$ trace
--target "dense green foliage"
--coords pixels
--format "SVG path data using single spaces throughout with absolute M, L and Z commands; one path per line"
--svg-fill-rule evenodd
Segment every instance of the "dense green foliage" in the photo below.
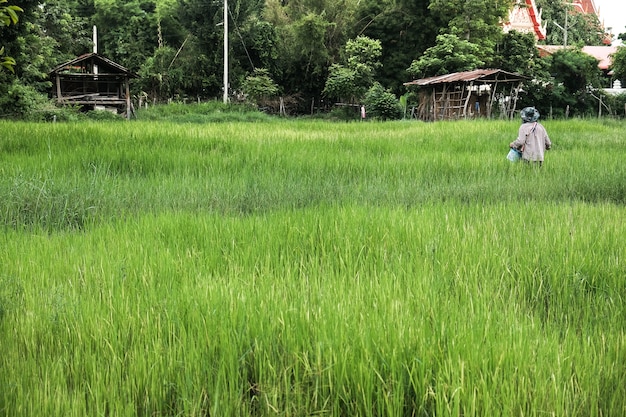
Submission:
M 200 124 L 146 121 L 111 123 L 89 122 L 65 124 L 0 123 L 0 416 L 207 416 L 333 415 L 368 416 L 618 415 L 626 414 L 625 266 L 626 196 L 625 141 L 621 122 L 578 121 L 545 123 L 555 145 L 541 170 L 505 161 L 507 147 L 519 124 L 508 122 L 408 123 L 404 122 L 331 124 L 314 121 Z
M 379 59 L 382 53 L 380 41 L 361 36 L 353 40 L 348 40 L 345 47 L 343 54 L 344 55 L 342 64 L 333 64 L 329 70 L 329 75 L 323 91 L 324 95 L 329 98 L 343 100 L 349 103 L 361 103 L 367 91 L 374 83 L 376 71 L 381 65 Z
M 4 5 L 0 7 L 0 27 L 4 26 L 8 26 L 11 24 L 15 24 L 19 21 L 18 13 L 23 11 L 19 6 L 11 5 Z M 16 63 L 15 59 L 9 56 L 4 56 L 4 46 L 0 44 L 0 69 L 6 69 L 12 71 Z M 0 4 L 7 3 L 8 0 L 0 0 Z
M 605 35 L 599 20 L 574 11 L 575 6 L 569 2 L 565 2 L 561 0 L 536 0 L 537 7 L 542 9 L 542 20 L 550 24 L 547 31 L 547 38 L 544 43 L 551 45 L 565 45 L 565 26 L 567 26 L 567 45 L 601 45 L 605 39 Z
M 614 74 L 615 79 L 621 80 L 622 86 L 626 86 L 626 47 L 623 46 L 618 48 L 616 52 L 612 57 L 612 67 Z
M 541 70 L 545 61 L 540 59 L 538 51 L 535 47 L 536 42 L 534 36 L 529 33 L 524 34 L 516 31 L 511 31 L 503 36 L 502 43 L 498 55 L 499 68 L 511 72 L 517 73 L 531 77 L 546 78 L 546 74 L 543 74 Z
M 545 60 L 545 66 L 539 68 L 541 76 L 537 78 L 528 90 L 528 94 L 522 97 L 521 106 L 531 105 L 546 109 L 554 109 L 553 117 L 561 117 L 570 115 L 583 116 L 598 115 L 598 95 L 605 95 L 599 91 L 593 91 L 593 86 L 601 86 L 601 72 L 598 68 L 596 59 L 576 48 L 566 48 L 558 51 Z M 616 113 L 623 116 L 621 109 L 616 109 Z M 605 96 L 604 100 L 609 101 Z
M 509 1 L 477 0 L 430 0 L 429 8 L 436 14 L 442 17 L 443 21 L 448 22 L 448 33 L 475 46 L 475 50 L 472 54 L 478 62 L 487 64 L 487 67 L 493 67 L 495 46 L 499 43 L 502 36 L 501 22 L 506 19 L 513 3 Z
M 554 76 L 561 68 L 550 68 L 550 59 L 538 58 L 535 46 L 520 34 L 503 35 L 501 24 L 515 1 L 454 0 L 230 0 L 228 9 L 229 37 L 229 96 L 235 101 L 248 96 L 267 111 L 295 114 L 311 113 L 315 109 L 330 110 L 336 102 L 362 102 L 368 89 L 377 82 L 398 97 L 407 93 L 403 84 L 412 78 L 484 67 L 507 68 L 524 73 L 548 88 L 535 89 L 528 98 L 538 106 L 554 106 L 561 109 L 553 114 L 564 114 L 563 106 L 569 106 L 573 115 L 589 115 L 589 99 L 562 86 L 562 80 Z M 134 103 L 215 99 L 223 96 L 223 66 L 224 18 L 222 1 L 186 0 L 61 0 L 50 2 L 35 0 L 15 0 L 10 3 L 24 10 L 19 25 L 0 26 L 0 34 L 6 55 L 16 59 L 4 61 L 5 66 L 16 69 L 14 75 L 7 71 L 0 72 L 0 96 L 21 90 L 27 95 L 19 102 L 33 104 L 16 110 L 6 100 L 0 107 L 0 116 L 16 117 L 39 112 L 45 105 L 30 98 L 32 90 L 46 98 L 53 89 L 47 73 L 59 64 L 92 50 L 92 25 L 98 26 L 99 53 L 121 64 L 140 76 L 131 84 Z M 574 13 L 560 0 L 538 0 L 545 21 L 561 22 L 568 10 L 570 45 L 602 44 L 598 20 Z M 551 25 L 549 42 L 561 44 L 559 28 Z M 593 87 L 605 87 L 608 83 L 589 78 Z M 565 66 L 578 67 L 577 61 Z
M 368 91 L 365 97 L 364 101 L 369 117 L 381 120 L 395 120 L 403 118 L 403 109 L 400 104 L 391 91 L 385 90 L 380 83 L 375 83 Z
M 362 0 L 355 14 L 355 33 L 364 35 L 374 39 L 380 40 L 382 48 L 381 61 L 383 65 L 378 71 L 377 80 L 384 86 L 391 89 L 397 95 L 406 93 L 402 84 L 411 78 L 406 70 L 412 61 L 419 57 L 426 49 L 433 45 L 440 28 L 446 24 L 429 10 L 429 0 Z
M 481 61 L 478 53 L 480 49 L 477 45 L 465 39 L 461 39 L 457 36 L 453 34 L 445 34 L 437 36 L 436 45 L 427 49 L 419 59 L 414 61 L 408 69 L 409 73 L 416 78 L 421 78 L 452 73 L 457 72 L 473 70 L 484 66 L 484 61 Z

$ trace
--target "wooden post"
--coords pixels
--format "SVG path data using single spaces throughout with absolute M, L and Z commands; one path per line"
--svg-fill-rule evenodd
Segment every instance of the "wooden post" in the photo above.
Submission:
M 490 96 L 487 106 L 487 118 L 491 119 L 493 103 L 496 94 L 498 83 L 498 82 L 497 78 L 493 86 L 493 90 Z
M 467 118 L 467 109 L 472 93 L 472 89 L 474 85 L 474 81 L 470 82 L 468 93 L 464 103 L 463 114 L 464 118 Z
M 506 119 L 511 119 L 510 118 L 512 99 L 514 95 L 515 87 L 515 86 L 512 82 L 511 87 L 509 94 L 509 99 L 506 104 L 505 109 L 505 114 L 500 117 Z
M 130 120 L 131 114 L 131 103 L 129 87 L 129 80 L 127 76 L 125 79 L 125 85 L 126 105 L 126 116 L 127 120 Z
M 63 97 L 61 89 L 60 77 L 59 74 L 56 74 L 56 82 L 57 98 L 57 102 L 61 103 L 63 101 Z
M 447 85 L 444 84 L 444 85 L 441 98 L 443 102 L 443 106 L 441 112 L 441 120 L 445 120 L 446 114 L 449 99 L 447 91 Z
M 432 113 L 432 121 L 435 121 L 437 117 L 437 101 L 436 97 L 437 93 L 436 91 L 436 87 L 433 87 L 433 96 L 432 94 L 433 100 L 433 105 L 431 113 Z
M 510 120 L 514 120 L 513 119 L 515 112 L 518 99 L 521 82 L 518 82 L 518 83 L 515 89 L 515 93 L 514 100 L 510 115 Z

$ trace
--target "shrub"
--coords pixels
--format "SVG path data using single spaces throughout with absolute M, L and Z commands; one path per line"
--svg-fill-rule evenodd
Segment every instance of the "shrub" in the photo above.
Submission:
M 365 98 L 365 104 L 367 109 L 368 115 L 377 119 L 388 120 L 396 120 L 402 118 L 403 111 L 397 99 L 389 90 L 385 90 L 380 83 L 375 83 L 368 91 Z
M 35 119 L 40 117 L 35 114 L 45 108 L 50 106 L 50 101 L 44 96 L 36 91 L 33 87 L 24 85 L 14 80 L 9 86 L 5 94 L 0 95 L 0 114 L 12 118 L 20 118 Z
M 611 110 L 611 114 L 616 116 L 622 118 L 626 117 L 626 93 L 622 94 L 610 96 L 607 97 L 607 103 Z
M 271 78 L 267 69 L 258 68 L 254 70 L 253 74 L 249 75 L 245 80 L 242 87 L 244 92 L 252 102 L 259 104 L 266 100 L 276 97 L 279 93 L 279 89 L 275 82 Z

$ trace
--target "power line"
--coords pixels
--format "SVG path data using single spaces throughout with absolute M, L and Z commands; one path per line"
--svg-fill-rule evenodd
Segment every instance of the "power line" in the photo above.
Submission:
M 228 8 L 228 12 L 235 26 L 235 30 L 240 39 L 245 52 L 253 70 L 255 69 L 255 67 L 253 63 L 250 55 L 240 31 L 236 21 L 230 10 L 230 8 Z

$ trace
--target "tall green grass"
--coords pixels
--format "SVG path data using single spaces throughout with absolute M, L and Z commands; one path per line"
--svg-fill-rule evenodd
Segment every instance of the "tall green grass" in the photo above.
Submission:
M 457 201 L 483 203 L 538 200 L 543 201 L 624 202 L 626 196 L 621 148 L 623 144 L 619 125 L 584 122 L 555 122 L 550 126 L 556 150 L 548 154 L 546 164 L 541 174 L 509 164 L 502 156 L 516 131 L 516 124 L 496 122 L 426 124 L 416 123 L 374 124 L 326 124 L 319 122 L 272 122 L 268 123 L 185 125 L 171 123 L 63 124 L 5 124 L 0 150 L 0 222 L 17 226 L 38 225 L 54 229 L 81 228 L 84 222 L 165 210 L 206 210 L 228 214 L 259 213 L 280 209 L 294 209 L 313 205 L 355 203 L 374 206 L 395 206 L 410 207 L 429 202 Z
M 268 121 L 273 118 L 265 113 L 259 112 L 257 108 L 251 105 L 237 104 L 226 104 L 216 101 L 211 102 L 195 103 L 184 103 L 176 102 L 165 105 L 160 105 L 150 106 L 139 110 L 135 116 L 138 120 L 147 121 L 168 121 L 174 123 L 192 124 L 201 123 L 244 122 L 257 122 Z
M 502 122 L 339 124 L 293 121 L 257 124 L 184 125 L 169 123 L 1 124 L 0 157 L 0 415 L 233 416 L 359 415 L 364 416 L 622 415 L 626 413 L 625 259 L 624 144 L 620 124 L 583 121 L 546 123 L 555 145 L 542 170 L 507 163 L 504 155 L 518 125 Z

